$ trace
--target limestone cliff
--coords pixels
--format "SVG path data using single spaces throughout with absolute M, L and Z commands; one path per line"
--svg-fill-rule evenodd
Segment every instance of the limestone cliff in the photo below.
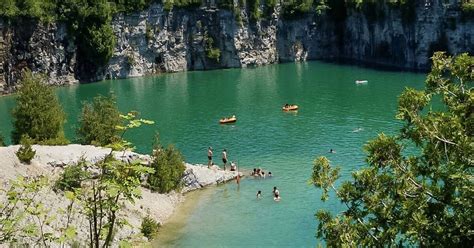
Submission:
M 137 13 L 115 15 L 112 24 L 117 40 L 113 55 L 107 66 L 85 81 L 141 76 L 163 72 L 172 72 L 188 70 L 203 70 L 219 68 L 257 66 L 280 62 L 301 61 L 315 59 L 347 61 L 412 70 L 429 70 L 429 58 L 434 50 L 446 50 L 453 54 L 464 52 L 474 53 L 474 18 L 462 13 L 456 0 L 427 0 L 414 2 L 407 18 L 406 10 L 383 4 L 374 9 L 359 10 L 348 8 L 343 11 L 343 15 L 337 14 L 334 9 L 320 15 L 313 13 L 304 15 L 292 20 L 282 19 L 279 6 L 274 14 L 256 23 L 250 22 L 245 10 L 240 10 L 240 21 L 235 13 L 210 6 L 192 10 L 178 9 L 168 12 L 159 4 L 153 4 L 147 10 Z M 0 20 L 0 92 L 7 93 L 14 91 L 19 73 L 23 68 L 30 67 L 33 71 L 47 73 L 52 84 L 69 84 L 77 81 L 77 75 L 76 46 L 73 39 L 68 36 L 64 24 L 42 24 L 29 20 L 13 23 Z M 207 54 L 210 46 L 220 49 L 220 57 L 212 57 Z

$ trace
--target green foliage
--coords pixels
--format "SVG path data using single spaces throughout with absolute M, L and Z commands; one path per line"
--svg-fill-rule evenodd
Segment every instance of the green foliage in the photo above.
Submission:
M 134 111 L 130 112 L 125 115 L 120 114 L 120 119 L 121 117 L 122 121 L 121 125 L 119 125 L 115 126 L 115 128 L 120 134 L 119 139 L 118 139 L 114 142 L 107 145 L 107 147 L 109 147 L 116 151 L 129 150 L 133 150 L 134 148 L 131 143 L 123 139 L 124 136 L 127 131 L 131 129 L 137 128 L 143 125 L 143 124 L 147 125 L 151 125 L 155 123 L 154 122 L 149 120 L 138 118 L 138 112 Z
M 218 0 L 217 3 L 218 7 L 224 9 L 230 10 L 233 11 L 234 9 L 234 1 L 232 0 Z
M 427 75 L 425 90 L 406 89 L 400 97 L 397 118 L 405 122 L 398 136 L 380 135 L 365 146 L 367 153 L 367 167 L 353 173 L 353 180 L 342 183 L 339 189 L 334 188 L 334 183 L 338 176 L 338 171 L 330 168 L 328 160 L 322 157 L 316 160 L 311 181 L 315 186 L 324 190 L 323 196 L 327 196 L 327 190 L 331 187 L 347 209 L 334 217 L 327 210 L 319 210 L 316 215 L 319 221 L 317 236 L 325 239 L 327 245 L 332 247 L 357 246 L 369 247 L 391 246 L 452 247 L 461 247 L 474 242 L 474 234 L 471 230 L 474 222 L 474 177 L 472 168 L 474 153 L 473 141 L 474 125 L 474 93 L 473 89 L 474 77 L 474 57 L 464 54 L 454 57 L 438 52 L 433 57 L 432 71 Z M 431 108 L 431 99 L 441 99 L 444 106 L 438 112 Z M 409 151 L 405 151 L 405 144 L 410 144 L 413 148 Z
M 40 143 L 44 142 L 56 144 L 64 144 L 68 142 L 64 136 L 63 125 L 65 122 L 65 115 L 57 97 L 51 87 L 45 84 L 44 76 L 40 75 L 34 75 L 29 71 L 24 71 L 16 99 L 16 105 L 13 109 L 12 113 L 13 121 L 12 142 L 17 145 L 22 136 L 26 134 L 36 142 Z
M 154 238 L 156 235 L 161 225 L 155 220 L 152 217 L 148 216 L 147 216 L 142 219 L 141 230 L 141 232 L 144 236 L 150 240 Z
M 153 169 L 141 165 L 139 161 L 126 162 L 114 159 L 112 155 L 110 155 L 92 166 L 101 172 L 98 177 L 87 179 L 82 187 L 78 192 L 78 198 L 83 210 L 82 214 L 85 215 L 91 227 L 89 235 L 89 246 L 94 248 L 103 247 L 109 247 L 113 239 L 114 229 L 118 226 L 122 225 L 126 222 L 118 213 L 124 206 L 125 202 L 133 204 L 137 198 L 141 197 L 141 192 L 140 187 L 141 183 L 141 179 L 145 173 L 152 173 Z
M 23 244 L 15 242 L 21 242 L 25 240 L 35 240 L 36 245 L 43 247 L 48 247 L 63 246 L 73 241 L 76 237 L 76 228 L 70 225 L 70 218 L 75 212 L 73 206 L 75 197 L 73 192 L 65 192 L 67 209 L 57 208 L 57 212 L 52 212 L 47 206 L 47 199 L 40 197 L 40 194 L 50 193 L 49 180 L 45 177 L 31 177 L 25 178 L 21 177 L 8 183 L 8 189 L 0 188 L 0 194 L 7 197 L 0 197 L 0 244 L 11 244 L 15 247 Z M 65 222 L 61 221 L 64 219 L 68 220 Z M 55 232 L 51 232 L 54 228 Z
M 153 0 L 114 0 L 110 2 L 112 2 L 115 4 L 117 13 L 118 12 L 124 12 L 131 13 L 129 12 L 139 11 L 143 10 L 149 6 L 152 1 Z
M 147 42 L 151 42 L 149 41 L 153 40 L 154 33 L 152 28 L 151 26 L 147 24 L 146 27 L 146 34 L 145 34 Z
M 184 162 L 184 160 L 180 152 L 172 145 L 169 145 L 165 150 L 161 145 L 157 135 L 154 147 L 153 158 L 151 165 L 155 172 L 148 176 L 148 182 L 149 186 L 152 190 L 157 191 L 161 193 L 168 193 L 173 190 L 179 190 L 182 185 L 182 177 L 184 172 L 186 168 Z
M 261 19 L 260 0 L 247 0 L 248 7 L 250 19 L 250 21 L 256 22 L 260 20 Z
M 311 11 L 313 3 L 313 0 L 287 0 L 282 2 L 282 14 L 285 19 L 293 19 L 302 17 L 305 14 Z
M 6 146 L 6 143 L 4 137 L 0 131 L 0 148 L 2 146 Z
M 469 0 L 463 0 L 462 3 L 461 8 L 463 12 L 463 13 L 470 14 L 474 14 L 474 2 Z
M 19 13 L 19 9 L 16 5 L 16 0 L 0 0 L 0 6 L 2 6 L 2 8 L 0 8 L 0 16 L 7 18 L 11 18 L 9 19 L 16 17 Z
M 94 248 L 105 247 L 109 247 L 113 239 L 115 228 L 125 224 L 125 218 L 117 214 L 124 207 L 125 203 L 133 204 L 137 198 L 141 197 L 141 179 L 148 173 L 154 173 L 154 169 L 141 165 L 141 160 L 129 161 L 116 160 L 111 153 L 102 160 L 90 166 L 100 173 L 95 177 L 87 177 L 82 186 L 77 192 L 77 199 L 83 207 L 82 214 L 86 216 L 90 226 L 89 235 L 89 246 Z M 119 115 L 126 123 L 115 127 L 122 132 L 121 138 L 128 130 L 139 127 L 144 124 L 152 124 L 152 121 L 137 118 L 137 112 L 131 112 L 126 115 Z M 122 139 L 113 145 L 114 148 L 121 151 L 131 149 L 131 144 Z
M 34 157 L 36 153 L 36 151 L 32 149 L 32 141 L 27 135 L 23 135 L 20 142 L 21 145 L 17 152 L 15 153 L 17 157 L 21 162 L 29 164 Z
M 190 9 L 197 8 L 201 6 L 202 4 L 202 0 L 163 0 L 163 5 L 165 10 L 168 11 L 172 10 L 174 8 L 173 7 Z
M 214 46 L 214 40 L 213 38 L 208 36 L 207 31 L 204 36 L 204 42 L 206 54 L 206 57 L 215 61 L 218 62 L 220 61 L 221 50 L 219 48 L 215 47 Z
M 88 178 L 90 173 L 84 170 L 84 165 L 85 167 L 86 163 L 84 159 L 81 159 L 77 164 L 73 164 L 66 167 L 62 173 L 60 177 L 55 183 L 54 188 L 55 190 L 66 191 L 74 191 L 75 189 L 79 189 L 81 186 L 82 181 L 83 181 L 87 178 Z
M 122 124 L 122 118 L 120 118 L 120 113 L 117 106 L 115 96 L 112 95 L 107 97 L 99 95 L 100 96 L 95 97 L 92 103 L 84 103 L 81 115 L 79 118 L 79 127 L 76 131 L 79 139 L 82 144 L 90 144 L 98 146 L 105 146 L 119 141 L 121 131 L 116 128 Z

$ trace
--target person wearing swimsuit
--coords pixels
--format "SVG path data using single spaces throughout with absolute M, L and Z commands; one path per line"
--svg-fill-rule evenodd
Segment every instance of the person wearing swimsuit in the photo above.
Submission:
M 208 167 L 209 169 L 211 165 L 212 167 L 212 158 L 213 154 L 212 147 L 209 147 L 208 150 Z
M 222 153 L 222 160 L 224 164 L 224 171 L 226 170 L 227 156 L 227 151 L 225 148 Z

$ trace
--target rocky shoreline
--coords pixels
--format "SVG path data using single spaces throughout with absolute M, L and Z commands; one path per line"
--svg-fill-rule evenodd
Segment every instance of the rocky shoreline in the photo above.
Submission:
M 120 228 L 115 235 L 115 242 L 126 238 L 138 242 L 146 242 L 146 238 L 141 235 L 140 228 L 142 218 L 148 215 L 163 225 L 168 220 L 185 197 L 184 193 L 203 188 L 209 186 L 227 182 L 236 178 L 238 172 L 224 171 L 215 166 L 209 169 L 204 165 L 194 165 L 186 163 L 186 169 L 183 179 L 184 186 L 181 192 L 173 192 L 166 194 L 155 193 L 142 187 L 142 198 L 136 200 L 134 205 L 128 204 L 120 214 L 130 223 Z M 4 189 L 8 188 L 9 181 L 19 176 L 30 177 L 43 175 L 49 178 L 52 185 L 66 165 L 77 163 L 82 158 L 89 162 L 99 161 L 111 152 L 111 148 L 104 148 L 85 145 L 78 145 L 74 144 L 65 146 L 41 146 L 35 145 L 36 154 L 30 165 L 20 163 L 15 154 L 19 146 L 0 147 L 0 171 L 0 184 Z M 67 207 L 67 200 L 64 194 L 48 189 L 39 193 L 42 202 L 53 214 Z M 87 241 L 87 234 L 88 226 L 87 221 L 83 216 L 75 215 L 72 222 L 78 228 L 77 239 L 80 243 Z M 114 152 L 114 156 L 119 159 L 139 158 L 145 162 L 150 161 L 150 156 L 131 152 Z M 58 219 L 49 226 L 53 231 L 55 226 L 60 226 L 64 219 Z M 0 200 L 6 196 L 0 191 Z M 19 242 L 29 242 L 33 240 L 26 239 Z

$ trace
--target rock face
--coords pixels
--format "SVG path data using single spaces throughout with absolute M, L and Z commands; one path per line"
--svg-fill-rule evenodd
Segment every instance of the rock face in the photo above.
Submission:
M 0 18 L 0 93 L 9 93 L 15 90 L 15 87 L 22 70 L 27 67 L 36 72 L 40 72 L 46 74 L 49 79 L 49 83 L 55 85 L 60 85 L 69 84 L 77 82 L 75 78 L 75 64 L 76 48 L 74 42 L 68 38 L 65 25 L 59 24 L 42 24 L 38 22 L 30 20 L 23 20 L 10 24 Z
M 237 21 L 237 14 L 229 11 L 208 7 L 190 10 L 178 9 L 168 12 L 159 4 L 153 4 L 145 11 L 129 14 L 119 14 L 114 17 L 112 24 L 117 40 L 113 56 L 106 67 L 96 75 L 90 75 L 89 81 L 118 78 L 135 77 L 163 72 L 173 72 L 189 70 L 203 70 L 220 68 L 256 66 L 280 62 L 301 61 L 316 59 L 352 61 L 375 65 L 414 70 L 429 70 L 429 58 L 434 50 L 445 50 L 453 54 L 464 52 L 474 53 L 474 18 L 461 11 L 457 0 L 427 0 L 417 1 L 408 9 L 383 4 L 361 10 L 347 8 L 337 14 L 334 9 L 320 15 L 313 12 L 292 20 L 282 19 L 279 6 L 274 14 L 256 23 L 250 22 L 246 10 L 240 10 L 241 21 Z M 68 37 L 65 26 L 61 24 L 44 25 L 30 20 L 12 23 L 0 19 L 0 92 L 7 93 L 14 91 L 20 71 L 25 67 L 48 74 L 50 84 L 67 84 L 76 82 L 77 74 L 76 47 L 74 40 Z M 219 49 L 221 53 L 219 59 L 206 55 L 210 47 Z

